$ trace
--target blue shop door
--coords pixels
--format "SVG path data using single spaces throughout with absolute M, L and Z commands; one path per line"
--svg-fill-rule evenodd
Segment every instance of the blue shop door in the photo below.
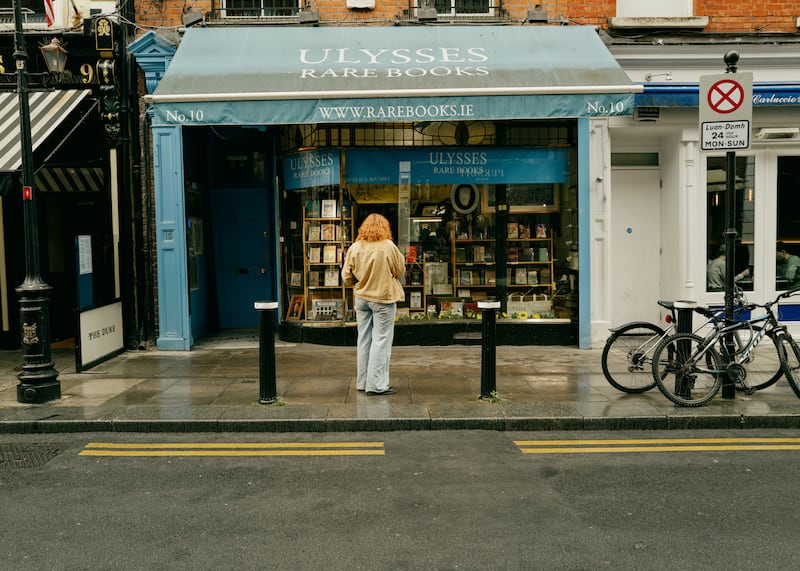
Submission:
M 254 302 L 262 300 L 277 300 L 274 288 L 276 265 L 274 257 L 274 214 L 268 191 L 264 188 L 228 188 L 212 190 L 211 196 L 214 254 L 214 270 L 216 278 L 219 329 L 249 328 L 258 327 L 258 314 L 254 309 Z

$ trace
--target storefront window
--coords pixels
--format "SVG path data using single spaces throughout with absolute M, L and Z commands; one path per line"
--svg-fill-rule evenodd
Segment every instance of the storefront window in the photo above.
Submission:
M 777 180 L 776 269 L 776 290 L 792 289 L 800 287 L 800 202 L 797 198 L 800 194 L 800 156 L 782 156 L 777 158 L 778 175 Z
M 478 319 L 480 300 L 499 299 L 508 318 L 574 320 L 577 316 L 577 198 L 568 148 L 506 149 L 490 148 L 384 149 L 375 148 L 301 152 L 284 157 L 284 182 L 288 189 L 282 204 L 285 243 L 287 306 L 286 320 L 313 322 L 352 320 L 352 291 L 339 281 L 340 264 L 362 221 L 371 213 L 381 213 L 391 222 L 394 239 L 406 257 L 405 300 L 398 306 L 398 320 Z
M 725 268 L 727 256 L 724 233 L 727 227 L 726 213 L 727 183 L 726 157 L 708 157 L 707 162 L 706 208 L 707 222 L 707 266 L 706 279 L 707 291 L 725 291 Z M 754 173 L 755 161 L 753 156 L 736 157 L 735 170 L 735 228 L 737 232 L 734 255 L 735 283 L 745 291 L 752 291 L 755 270 L 753 262 L 754 244 L 754 214 L 756 195 L 754 183 Z
M 285 149 L 299 149 L 283 153 L 281 214 L 286 321 L 302 321 L 305 326 L 323 326 L 333 321 L 354 321 L 352 289 L 343 285 L 339 277 L 342 260 L 366 215 L 379 212 L 390 221 L 394 239 L 406 259 L 405 300 L 398 304 L 398 320 L 440 322 L 480 318 L 479 301 L 491 299 L 501 301 L 505 318 L 514 319 L 560 320 L 568 324 L 578 318 L 578 263 L 577 178 L 571 126 L 560 123 L 513 125 L 443 123 L 420 125 L 383 125 L 372 128 L 287 129 L 282 140 Z M 495 134 L 502 137 L 510 146 L 497 146 Z

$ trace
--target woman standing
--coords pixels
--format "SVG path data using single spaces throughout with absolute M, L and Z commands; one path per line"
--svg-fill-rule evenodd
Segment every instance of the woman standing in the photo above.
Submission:
M 348 248 L 341 274 L 345 284 L 353 287 L 358 333 L 357 356 L 357 390 L 366 391 L 367 395 L 389 395 L 397 391 L 389 385 L 389 367 L 394 331 L 394 323 L 396 312 L 396 302 L 404 300 L 404 291 L 398 279 L 405 273 L 405 260 L 393 241 L 389 222 L 384 216 L 374 213 L 367 216 L 359 229 L 356 241 Z

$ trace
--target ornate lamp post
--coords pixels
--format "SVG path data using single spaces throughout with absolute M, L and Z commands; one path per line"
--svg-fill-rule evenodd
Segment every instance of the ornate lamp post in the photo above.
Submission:
M 40 277 L 38 227 L 36 197 L 32 159 L 32 142 L 26 64 L 28 58 L 22 27 L 20 0 L 14 0 L 15 40 L 15 50 L 13 56 L 16 62 L 17 81 L 20 115 L 23 214 L 26 278 L 16 290 L 20 299 L 20 316 L 23 356 L 22 372 L 18 376 L 20 382 L 17 386 L 17 401 L 24 403 L 41 403 L 61 397 L 61 388 L 51 356 L 49 308 L 51 288 Z

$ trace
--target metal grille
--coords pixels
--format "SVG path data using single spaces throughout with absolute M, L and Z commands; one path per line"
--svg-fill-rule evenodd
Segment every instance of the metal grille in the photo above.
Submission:
M 61 452 L 63 447 L 57 444 L 32 443 L 23 445 L 17 444 L 0 444 L 0 470 L 11 469 L 38 468 L 42 466 Z

